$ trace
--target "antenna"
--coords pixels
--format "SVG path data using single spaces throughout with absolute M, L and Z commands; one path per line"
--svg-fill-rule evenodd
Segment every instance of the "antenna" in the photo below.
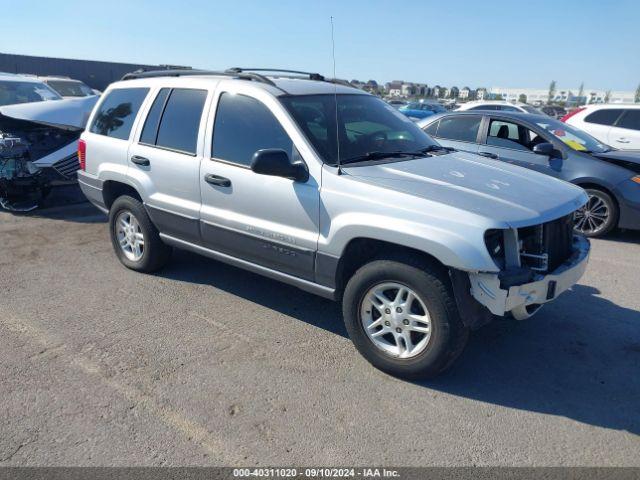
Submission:
M 334 29 L 333 16 L 330 17 L 331 27 L 332 55 L 333 65 L 334 89 L 335 112 L 336 132 L 337 159 L 338 176 L 342 174 L 341 168 L 340 155 L 339 125 L 338 124 L 338 113 L 337 90 L 337 83 L 335 82 L 336 76 L 335 46 L 334 35 Z

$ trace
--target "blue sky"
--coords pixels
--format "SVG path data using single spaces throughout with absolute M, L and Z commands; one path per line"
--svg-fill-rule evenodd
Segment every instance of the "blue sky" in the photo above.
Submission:
M 553 78 L 559 87 L 574 88 L 584 81 L 586 88 L 634 90 L 640 82 L 640 4 L 637 0 L 601 1 L 592 0 L 432 1 L 289 0 L 179 1 L 172 0 L 95 2 L 90 0 L 20 1 L 0 0 L 1 52 L 152 64 L 167 63 L 217 69 L 235 66 L 293 68 L 331 74 L 330 15 L 335 18 L 337 76 L 341 78 L 386 81 L 397 79 L 462 87 L 496 86 L 546 88 Z

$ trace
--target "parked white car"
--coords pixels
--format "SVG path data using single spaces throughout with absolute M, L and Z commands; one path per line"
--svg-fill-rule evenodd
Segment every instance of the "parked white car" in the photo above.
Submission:
M 539 114 L 543 114 L 541 111 L 530 105 L 520 102 L 512 103 L 510 102 L 497 100 L 493 101 L 489 100 L 490 101 L 473 101 L 462 104 L 456 111 L 477 110 L 484 110 L 482 111 L 492 110 L 518 112 Z
M 595 104 L 576 109 L 561 119 L 562 121 L 585 131 L 600 141 L 617 149 L 630 150 L 640 149 L 640 104 Z
M 33 76 L 18 75 L 14 74 L 0 72 L 0 106 L 37 102 L 52 100 L 61 100 L 62 98 L 57 92 Z

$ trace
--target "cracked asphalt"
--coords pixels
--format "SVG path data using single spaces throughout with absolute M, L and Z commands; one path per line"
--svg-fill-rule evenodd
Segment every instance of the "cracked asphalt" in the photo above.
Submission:
M 121 267 L 112 252 L 104 216 L 85 203 L 49 208 L 21 216 L 0 211 L 0 465 L 118 465 L 343 465 L 412 466 L 435 465 L 582 465 L 640 466 L 640 234 L 627 231 L 593 243 L 591 263 L 582 282 L 526 322 L 498 320 L 476 332 L 458 364 L 446 375 L 432 382 L 412 383 L 395 379 L 373 369 L 360 357 L 346 337 L 337 305 L 277 282 L 178 250 L 167 268 L 155 275 L 140 275 Z

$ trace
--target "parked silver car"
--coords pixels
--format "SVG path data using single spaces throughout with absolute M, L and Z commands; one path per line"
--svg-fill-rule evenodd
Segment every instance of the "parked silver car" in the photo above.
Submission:
M 283 281 L 327 298 L 341 300 L 347 329 L 356 347 L 373 365 L 392 374 L 409 378 L 434 376 L 450 366 L 465 346 L 469 331 L 491 320 L 493 314 L 524 319 L 573 285 L 584 273 L 589 253 L 589 241 L 572 233 L 572 214 L 588 200 L 584 190 L 569 183 L 479 156 L 444 149 L 389 104 L 359 90 L 329 82 L 317 74 L 269 77 L 235 68 L 225 72 L 170 71 L 131 74 L 107 89 L 81 137 L 79 182 L 85 194 L 99 208 L 109 214 L 111 239 L 118 259 L 129 268 L 147 273 L 163 267 L 173 247 L 182 248 Z

